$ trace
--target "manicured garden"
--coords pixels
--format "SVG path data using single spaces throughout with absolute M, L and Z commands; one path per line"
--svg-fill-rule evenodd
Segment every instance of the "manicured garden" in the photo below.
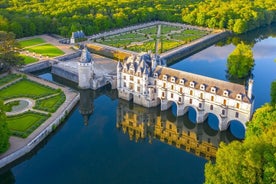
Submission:
M 20 56 L 22 56 L 24 60 L 23 59 L 24 64 L 28 64 L 33 63 L 39 60 L 33 57 L 22 55 Z
M 42 45 L 34 46 L 27 49 L 28 50 L 31 52 L 36 52 L 34 53 L 41 54 L 43 56 L 54 57 L 59 56 L 64 54 L 64 52 L 51 44 L 44 44 Z
M 44 122 L 48 119 L 49 115 L 30 111 L 25 113 L 13 116 L 9 116 L 7 119 L 8 128 L 11 130 L 12 135 L 17 136 L 24 138 L 25 138 L 30 134 L 38 127 Z
M 94 41 L 102 44 L 112 46 L 129 50 L 137 52 L 142 52 L 142 51 L 146 52 L 150 50 L 155 52 L 155 44 L 157 37 L 158 26 L 153 26 L 140 29 L 129 32 L 123 33 L 117 35 L 109 36 L 98 39 Z M 162 25 L 161 28 L 160 40 L 158 48 L 158 52 L 159 54 L 191 42 L 204 36 L 210 33 L 209 31 L 196 29 L 190 29 L 176 26 Z
M 23 40 L 18 42 L 21 48 L 23 48 L 36 45 L 40 44 L 45 43 L 45 40 L 41 38 L 32 38 L 34 39 Z
M 31 98 L 36 99 L 46 96 L 51 95 L 57 93 L 57 90 L 50 88 L 50 87 L 39 84 L 33 81 L 31 81 L 27 79 L 23 79 L 7 87 L 2 89 L 0 92 L 0 98 L 4 99 L 5 100 L 13 98 L 23 97 L 27 97 Z
M 43 56 L 54 57 L 59 56 L 64 54 L 64 52 L 58 48 L 51 44 L 47 43 L 44 39 L 40 38 L 32 38 L 34 39 L 30 39 L 19 41 L 19 43 L 20 47 L 31 52 L 33 52 L 37 54 L 41 54 Z M 25 57 L 24 58 L 24 63 L 27 64 L 38 61 L 37 60 L 37 59 L 27 56 Z
M 38 99 L 36 102 L 36 104 L 34 108 L 36 109 L 45 111 L 50 112 L 55 112 L 65 100 L 65 96 L 63 92 L 62 92 L 58 94 L 53 96 L 41 99 Z
M 26 112 L 7 116 L 7 121 L 8 127 L 11 131 L 12 135 L 17 136 L 24 138 L 30 134 L 50 117 L 51 113 L 55 112 L 64 102 L 66 97 L 64 93 L 59 89 L 54 89 L 50 87 L 40 84 L 23 77 L 23 78 L 5 87 L 0 90 L 0 99 L 3 100 L 25 97 L 33 99 L 36 106 Z M 11 74 L 2 78 L 0 81 L 3 84 L 7 84 L 12 81 L 17 79 L 20 75 Z M 16 100 L 11 102 L 6 103 L 5 106 L 6 112 L 11 112 L 14 106 L 19 105 L 20 101 Z M 35 109 L 39 110 L 37 113 Z
M 1 86 L 10 82 L 14 81 L 16 79 L 22 77 L 19 75 L 15 74 L 11 74 L 0 78 L 0 86 Z

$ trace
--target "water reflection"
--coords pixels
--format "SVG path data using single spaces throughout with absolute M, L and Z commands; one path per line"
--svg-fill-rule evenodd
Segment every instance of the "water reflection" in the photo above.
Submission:
M 194 154 L 202 157 L 208 159 L 214 159 L 215 157 L 218 146 L 221 141 L 228 143 L 233 139 L 227 131 L 222 132 L 216 131 L 210 128 L 207 122 L 199 124 L 195 124 L 190 121 L 188 115 L 180 117 L 175 117 L 172 112 L 172 110 L 164 111 L 160 111 L 160 107 L 152 108 L 145 108 L 135 104 L 119 99 L 117 109 L 117 120 L 116 127 L 124 133 L 129 135 L 129 139 L 138 142 L 143 141 L 147 141 L 152 144 L 153 140 L 158 140 L 167 144 Z
M 6 172 L 1 174 L 0 172 L 0 184 L 11 184 L 15 183 L 16 179 L 15 181 L 15 176 L 13 174 L 11 170 L 10 170 Z
M 94 111 L 94 100 L 98 98 L 99 96 L 104 95 L 108 96 L 109 97 L 113 100 L 117 99 L 117 90 L 111 89 L 111 85 L 107 85 L 97 90 L 83 89 L 79 89 L 80 94 L 79 109 L 80 114 L 83 116 L 83 121 L 84 125 L 88 125 L 90 116 Z

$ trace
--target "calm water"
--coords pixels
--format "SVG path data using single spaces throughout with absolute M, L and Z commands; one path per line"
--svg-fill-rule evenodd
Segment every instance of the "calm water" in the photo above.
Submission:
M 81 91 L 82 98 L 79 104 L 60 128 L 46 140 L 34 151 L 24 159 L 12 167 L 0 173 L 0 183 L 119 183 L 202 183 L 204 179 L 204 165 L 208 154 L 199 153 L 194 149 L 189 150 L 187 146 L 183 145 L 178 149 L 176 144 L 170 142 L 168 137 L 158 134 L 159 123 L 174 127 L 188 135 L 187 141 L 196 141 L 199 146 L 206 144 L 211 150 L 221 141 L 230 142 L 233 138 L 230 131 L 219 132 L 212 129 L 212 124 L 205 123 L 197 125 L 193 123 L 193 111 L 180 118 L 175 118 L 172 111 L 161 112 L 157 109 L 147 109 L 116 99 L 116 91 L 104 90 L 94 92 L 90 91 Z M 190 57 L 171 66 L 170 67 L 226 80 L 225 64 L 227 56 L 235 48 L 234 44 L 241 39 L 247 43 L 255 43 L 253 48 L 255 61 L 255 66 L 253 71 L 254 79 L 255 109 L 270 101 L 270 83 L 276 79 L 276 62 L 272 61 L 276 58 L 276 38 L 271 36 L 276 35 L 275 26 L 247 34 L 238 38 L 232 38 L 234 45 L 227 41 L 220 43 L 220 47 L 212 46 Z M 238 124 L 229 127 L 236 137 L 242 136 L 243 132 Z M 40 74 L 41 77 L 53 80 L 50 74 Z M 145 122 L 140 130 L 136 127 L 140 121 Z

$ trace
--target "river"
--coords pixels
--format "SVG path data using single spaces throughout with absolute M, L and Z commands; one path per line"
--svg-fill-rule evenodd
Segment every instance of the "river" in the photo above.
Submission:
M 220 141 L 228 142 L 244 136 L 244 131 L 238 123 L 231 125 L 228 131 L 218 132 L 215 125 L 207 122 L 197 125 L 192 122 L 193 116 L 192 112 L 180 118 L 174 117 L 173 113 L 174 109 L 162 113 L 157 109 L 148 109 L 117 99 L 115 90 L 102 89 L 95 92 L 89 91 L 81 91 L 82 99 L 63 124 L 31 153 L 14 164 L 10 168 L 0 171 L 0 183 L 75 183 L 153 183 L 159 184 L 164 183 L 204 183 L 204 165 L 208 159 L 214 159 L 212 150 L 217 147 Z M 177 69 L 204 75 L 228 81 L 226 74 L 226 64 L 227 56 L 235 49 L 235 44 L 241 41 L 252 44 L 255 61 L 253 73 L 254 84 L 253 91 L 255 98 L 255 109 L 270 101 L 270 86 L 272 81 L 276 80 L 276 35 L 276 25 L 265 28 L 259 29 L 241 36 L 230 38 L 169 66 Z M 198 148 L 202 146 L 208 147 L 208 152 L 200 152 L 195 148 L 189 148 L 189 146 L 179 146 L 172 142 L 168 136 L 176 132 L 170 131 L 166 137 L 158 133 L 159 128 L 164 120 L 171 130 L 175 128 L 187 133 L 187 142 L 197 141 L 196 145 Z M 51 74 L 47 73 L 38 75 L 49 80 L 54 80 Z M 141 120 L 146 123 L 138 124 L 135 120 Z M 133 120 L 126 123 L 125 120 Z

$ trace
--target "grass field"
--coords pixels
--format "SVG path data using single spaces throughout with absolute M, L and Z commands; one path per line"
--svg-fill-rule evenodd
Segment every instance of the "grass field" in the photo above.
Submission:
M 54 57 L 59 56 L 64 54 L 64 52 L 51 44 L 45 44 L 37 46 L 36 46 L 26 49 L 32 52 L 34 52 L 38 54 L 40 54 L 44 56 Z
M 65 96 L 63 92 L 61 93 L 58 94 L 58 95 L 43 99 L 39 100 L 36 101 L 36 104 L 34 108 L 40 110 L 51 112 L 55 112 L 65 100 Z
M 48 117 L 48 115 L 38 113 L 29 111 L 23 114 L 18 115 L 14 116 L 7 117 L 7 122 L 8 126 L 11 131 L 13 135 L 25 138 L 44 122 Z
M 24 58 L 24 64 L 28 64 L 33 63 L 39 60 L 35 58 L 28 56 L 22 55 L 20 56 Z
M 31 81 L 26 79 L 23 79 L 5 88 L 0 91 L 0 98 L 5 100 L 7 99 L 19 97 L 29 97 L 35 99 L 45 96 L 51 95 L 52 94 L 57 93 L 57 90 L 53 89 L 48 87 Z
M 45 43 L 45 42 L 46 41 L 41 38 L 32 38 L 34 39 L 22 40 L 24 41 L 19 41 L 19 45 L 23 48 L 31 46 L 40 44 Z
M 16 79 L 22 77 L 19 75 L 15 74 L 11 74 L 9 75 L 8 75 L 4 77 L 0 78 L 0 86 L 1 86 L 10 82 Z

